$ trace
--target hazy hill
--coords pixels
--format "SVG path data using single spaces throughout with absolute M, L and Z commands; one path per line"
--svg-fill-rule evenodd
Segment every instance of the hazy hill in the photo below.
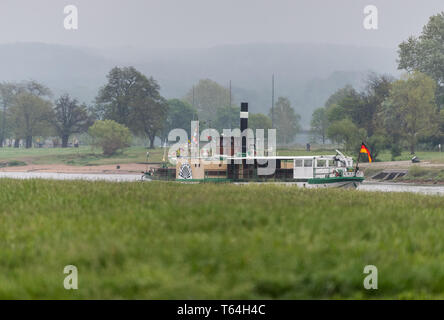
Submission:
M 227 86 L 231 79 L 235 102 L 249 101 L 251 112 L 267 112 L 271 105 L 271 74 L 275 73 L 276 97 L 282 95 L 290 98 L 295 108 L 303 117 L 303 124 L 307 126 L 313 109 L 322 105 L 330 94 L 346 84 L 359 86 L 369 70 L 382 73 L 396 73 L 396 50 L 392 49 L 322 44 L 253 44 L 222 46 L 204 49 L 170 49 L 142 50 L 135 48 L 118 48 L 96 49 L 37 43 L 0 44 L 0 80 L 15 80 L 34 79 L 46 83 L 57 95 L 63 92 L 68 92 L 86 102 L 91 102 L 100 86 L 105 83 L 107 71 L 115 65 L 133 65 L 146 74 L 158 80 L 166 97 L 183 97 L 192 84 L 203 78 L 209 78 Z
M 114 64 L 102 56 L 92 54 L 83 49 L 65 46 L 34 43 L 20 43 L 16 44 L 8 44 L 0 45 L 0 80 L 5 81 L 17 81 L 33 79 L 44 83 L 51 88 L 56 95 L 64 92 L 68 92 L 77 97 L 82 101 L 89 102 L 96 93 L 98 86 L 102 84 L 105 80 L 105 75 Z

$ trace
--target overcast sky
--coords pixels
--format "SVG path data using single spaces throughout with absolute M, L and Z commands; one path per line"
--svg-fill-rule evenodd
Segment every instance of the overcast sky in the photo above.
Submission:
M 128 46 L 148 48 L 186 48 L 209 47 L 217 45 L 266 42 L 290 42 L 332 43 L 377 46 L 394 48 L 411 34 L 418 34 L 430 16 L 444 10 L 444 0 L 70 0 L 0 0 L 0 43 L 19 42 L 41 42 L 98 47 L 117 46 Z M 66 31 L 63 26 L 64 15 L 63 8 L 69 4 L 76 5 L 79 11 L 79 29 L 75 31 Z M 379 29 L 370 31 L 363 28 L 364 7 L 371 4 L 377 6 L 379 13 Z

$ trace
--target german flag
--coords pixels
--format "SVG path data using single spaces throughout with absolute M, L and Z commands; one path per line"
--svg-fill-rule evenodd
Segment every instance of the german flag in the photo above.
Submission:
M 371 164 L 372 160 L 371 154 L 370 152 L 366 145 L 363 142 L 360 149 L 360 154 L 364 153 L 368 155 L 368 160 Z

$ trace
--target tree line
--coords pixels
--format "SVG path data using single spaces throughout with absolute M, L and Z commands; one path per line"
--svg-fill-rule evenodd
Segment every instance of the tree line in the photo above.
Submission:
M 381 150 L 390 149 L 393 158 L 401 154 L 402 148 L 407 148 L 414 155 L 419 142 L 431 148 L 444 143 L 444 11 L 430 18 L 419 37 L 411 37 L 399 45 L 398 69 L 407 71 L 399 80 L 387 75 L 370 74 L 362 91 L 358 91 L 351 86 L 347 86 L 337 91 L 330 96 L 323 107 L 316 109 L 313 113 L 311 121 L 311 129 L 314 140 L 324 143 L 328 139 L 333 142 L 343 144 L 348 151 L 357 151 L 362 141 L 366 141 L 372 152 L 375 159 Z
M 176 128 L 182 128 L 189 132 L 191 120 L 199 120 L 202 128 L 230 129 L 239 128 L 239 106 L 229 104 L 231 94 L 227 88 L 209 79 L 200 80 L 182 99 L 166 99 L 160 93 L 160 87 L 157 81 L 144 75 L 133 67 L 115 67 L 108 73 L 106 85 L 101 87 L 93 104 L 89 106 L 65 93 L 53 101 L 52 91 L 44 85 L 35 81 L 26 81 L 18 83 L 8 82 L 0 84 L 1 120 L 0 147 L 7 141 L 17 148 L 21 140 L 26 148 L 32 148 L 36 137 L 58 137 L 63 148 L 68 146 L 70 138 L 77 134 L 88 133 L 98 141 L 105 153 L 111 154 L 120 148 L 130 145 L 132 135 L 147 138 L 151 149 L 157 136 L 165 142 L 169 131 Z M 274 109 L 275 127 L 279 128 L 277 139 L 282 143 L 290 143 L 300 128 L 300 116 L 295 112 L 287 98 L 279 97 Z M 271 110 L 269 115 L 259 114 L 250 114 L 250 127 L 254 129 L 268 129 L 272 127 Z
M 1 121 L 0 146 L 3 146 L 7 138 L 14 142 L 14 147 L 19 147 L 19 143 L 22 139 L 26 148 L 33 147 L 33 137 L 38 136 L 50 136 L 52 135 L 61 137 L 63 147 L 68 146 L 68 140 L 70 135 L 83 132 L 93 121 L 86 105 L 80 103 L 66 94 L 61 96 L 53 102 L 51 100 L 52 94 L 49 88 L 42 84 L 35 81 L 25 81 L 27 82 L 15 83 L 10 82 L 0 84 L 0 93 L 2 110 L 0 115 Z

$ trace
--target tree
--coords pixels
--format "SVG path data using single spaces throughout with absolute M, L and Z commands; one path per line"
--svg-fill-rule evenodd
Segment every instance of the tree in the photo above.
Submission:
M 168 107 L 168 114 L 165 127 L 163 136 L 167 137 L 170 131 L 176 128 L 180 128 L 185 130 L 188 132 L 188 136 L 190 136 L 190 129 L 191 121 L 198 119 L 197 110 L 192 107 L 188 102 L 182 100 L 176 99 L 171 99 L 167 101 Z
M 301 128 L 300 121 L 301 118 L 299 114 L 297 114 L 291 106 L 289 99 L 284 97 L 279 97 L 275 105 L 274 110 L 274 115 L 277 139 L 279 143 L 287 144 L 293 141 L 295 136 L 299 132 Z M 271 115 L 271 109 L 270 111 L 270 117 Z
M 381 119 L 377 118 L 381 114 L 382 108 L 382 104 L 389 95 L 390 88 L 393 81 L 392 77 L 385 75 L 379 75 L 372 73 L 368 75 L 366 87 L 363 92 L 359 92 L 349 86 L 339 90 L 330 97 L 327 102 L 327 118 L 331 123 L 348 117 L 358 128 L 364 128 L 371 137 L 381 126 Z
M 17 122 L 19 119 L 10 119 L 10 114 L 9 110 L 17 101 L 18 94 L 27 93 L 31 95 L 42 99 L 51 97 L 52 94 L 49 88 L 44 85 L 33 80 L 22 82 L 21 83 L 7 82 L 0 84 L 0 96 L 2 104 L 2 127 L 0 135 L 0 146 L 2 146 L 5 138 L 6 130 L 8 129 L 14 133 L 22 131 L 19 128 L 15 127 L 13 122 Z M 15 147 L 18 147 L 19 145 L 20 136 L 16 136 L 15 143 Z M 22 122 L 14 124 L 16 125 L 23 124 L 23 120 Z M 27 141 L 32 145 L 32 140 L 31 142 Z
M 383 103 L 383 114 L 382 116 L 384 129 L 387 135 L 387 139 L 389 143 L 392 159 L 393 161 L 397 156 L 401 155 L 402 149 L 402 140 L 403 134 L 402 130 L 403 122 L 402 118 L 404 116 L 400 113 L 398 108 L 394 107 L 393 102 L 388 99 Z
M 347 86 L 334 93 L 326 102 L 326 118 L 328 128 L 337 122 L 348 119 L 356 128 L 360 133 L 360 137 L 365 140 L 372 150 L 372 154 L 375 159 L 379 151 L 387 146 L 388 141 L 385 137 L 387 132 L 385 129 L 384 108 L 383 106 L 390 93 L 391 86 L 394 80 L 391 76 L 385 75 L 378 75 L 374 73 L 370 73 L 366 81 L 366 85 L 363 91 L 358 92 L 350 86 Z M 333 127 L 330 131 L 330 135 L 334 133 L 336 141 L 341 141 L 345 144 L 347 148 L 357 148 L 354 142 L 346 141 L 347 134 L 354 131 L 345 127 L 346 122 L 341 122 Z M 321 115 L 316 113 L 316 118 L 311 119 L 315 122 L 317 131 L 320 132 L 319 126 Z
M 21 137 L 25 138 L 25 142 L 26 148 L 32 148 L 32 138 L 36 135 L 43 135 L 48 134 L 50 129 L 49 122 L 52 117 L 52 110 L 50 102 L 28 92 L 23 92 L 18 94 L 14 101 L 13 105 L 9 110 L 9 114 L 13 127 L 13 131 L 16 137 Z
M 388 132 L 399 136 L 407 141 L 411 153 L 414 154 L 418 138 L 418 136 L 429 134 L 437 129 L 437 125 L 438 111 L 434 100 L 435 96 L 436 84 L 434 80 L 425 74 L 418 72 L 404 75 L 400 80 L 393 83 L 390 95 L 385 104 L 386 128 Z
M 315 109 L 312 115 L 311 124 L 311 131 L 313 136 L 316 140 L 321 138 L 322 144 L 325 144 L 326 135 L 327 133 L 327 129 L 329 124 L 327 114 L 327 112 L 325 108 L 318 108 L 316 109 Z
M 154 79 L 147 79 L 142 89 L 138 91 L 131 104 L 131 110 L 129 120 L 130 118 L 131 124 L 130 129 L 136 134 L 141 134 L 146 136 L 150 142 L 149 148 L 154 148 L 154 141 L 156 136 L 161 134 L 163 129 L 164 129 L 168 113 L 168 105 L 166 101 L 159 93 L 160 88 Z
M 239 116 L 239 108 L 235 106 L 227 106 L 223 107 L 216 108 L 216 114 L 214 118 L 214 122 L 209 124 L 210 119 L 205 121 L 208 127 L 213 127 L 221 132 L 224 129 L 228 129 L 239 128 L 240 123 Z
M 371 152 L 371 157 L 372 155 L 373 160 L 376 160 L 380 152 L 390 146 L 388 143 L 389 140 L 386 135 L 384 135 L 381 133 L 377 133 L 373 135 L 368 137 L 367 137 L 366 141 L 365 141 Z
M 148 137 L 150 142 L 150 148 L 154 147 L 154 140 L 156 136 L 161 133 L 164 126 L 167 114 L 167 105 L 166 101 L 159 93 L 160 87 L 156 81 L 152 78 L 148 78 L 133 67 L 126 67 L 122 68 L 114 67 L 107 76 L 109 82 L 100 90 L 96 100 L 96 105 L 95 112 L 99 119 L 108 119 L 113 120 L 128 127 L 134 134 L 142 134 Z
M 104 155 L 109 156 L 113 155 L 119 150 L 126 148 L 130 146 L 132 137 L 129 129 L 123 125 L 120 124 L 112 120 L 97 120 L 89 129 L 88 131 L 93 140 L 93 144 L 94 146 L 102 148 Z
M 48 97 L 48 98 L 52 97 L 52 93 L 50 89 L 44 85 L 34 80 L 30 80 L 21 84 L 21 88 L 25 91 L 28 92 L 33 95 L 39 97 Z
M 335 105 L 345 97 L 349 96 L 355 92 L 355 89 L 350 85 L 346 85 L 345 87 L 338 90 L 331 95 L 327 100 L 325 104 L 325 107 L 328 109 L 334 105 Z
M 356 90 L 352 90 L 349 94 L 342 98 L 336 105 L 340 107 L 345 111 L 346 115 L 353 123 L 359 127 L 367 126 L 371 118 L 372 115 L 365 112 L 365 102 L 363 97 L 361 93 L 357 92 Z
M 333 141 L 339 144 L 344 144 L 345 150 L 353 151 L 357 149 L 361 142 L 365 140 L 367 135 L 364 128 L 359 129 L 350 119 L 346 118 L 334 122 L 328 127 L 327 132 L 327 136 Z
M 214 121 L 215 119 L 217 109 L 224 107 L 229 106 L 230 95 L 230 91 L 216 82 L 209 79 L 204 79 L 197 82 L 199 83 L 189 90 L 184 99 L 186 101 L 195 107 L 197 110 L 200 120 L 210 120 Z
M 251 114 L 249 115 L 248 124 L 249 128 L 253 129 L 255 133 L 257 129 L 262 129 L 266 130 L 272 128 L 272 122 L 269 116 L 259 113 L 256 114 Z
M 147 81 L 146 77 L 133 67 L 114 67 L 107 76 L 108 81 L 106 85 L 99 90 L 99 94 L 96 98 L 96 112 L 100 120 L 101 119 L 110 119 L 129 127 L 130 122 L 129 118 L 130 114 L 130 107 L 133 100 L 139 91 Z
M 435 137 L 436 139 L 436 144 L 444 144 L 444 109 L 442 109 L 439 111 L 438 122 L 438 131 Z
M 428 75 L 436 81 L 438 86 L 436 101 L 440 106 L 444 106 L 444 12 L 442 12 L 429 18 L 429 22 L 425 25 L 421 34 L 418 38 L 411 36 L 407 41 L 402 42 L 399 46 L 399 63 L 398 68 L 407 70 L 408 72 L 419 71 Z
M 2 125 L 0 136 L 0 146 L 1 148 L 6 137 L 7 130 L 12 126 L 8 126 L 7 119 L 8 109 L 13 105 L 15 97 L 21 89 L 21 87 L 19 84 L 8 82 L 0 84 L 0 96 L 1 100 L 2 108 L 1 127 Z
M 367 84 L 365 90 L 362 94 L 363 104 L 362 112 L 366 115 L 364 122 L 362 126 L 366 129 L 369 136 L 373 136 L 374 134 L 381 135 L 383 128 L 383 120 L 381 117 L 383 109 L 383 103 L 389 97 L 391 86 L 394 80 L 394 78 L 388 75 L 379 75 L 372 73 L 367 77 Z
M 61 137 L 62 141 L 62 148 L 66 148 L 68 146 L 68 142 L 70 135 L 81 132 L 86 131 L 90 123 L 90 119 L 88 115 L 87 109 L 85 105 L 79 105 L 77 99 L 71 99 L 68 94 L 64 94 L 55 102 L 54 111 L 54 115 L 51 121 L 55 128 L 57 134 Z
M 332 105 L 328 108 L 326 108 L 326 114 L 327 120 L 330 124 L 336 121 L 342 120 L 346 118 L 347 118 L 351 119 L 347 111 L 341 105 L 335 104 L 333 105 Z

